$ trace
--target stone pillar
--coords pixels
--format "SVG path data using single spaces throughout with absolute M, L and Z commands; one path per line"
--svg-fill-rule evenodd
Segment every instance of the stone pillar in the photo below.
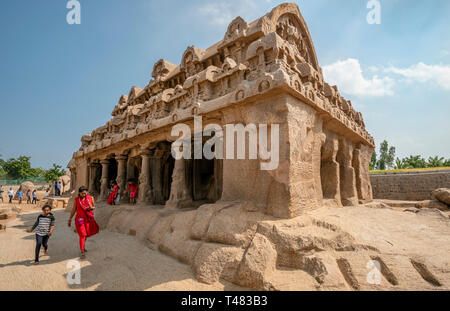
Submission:
M 116 158 L 118 165 L 117 183 L 120 188 L 119 192 L 120 194 L 121 202 L 122 200 L 127 186 L 127 182 L 126 178 L 127 178 L 126 174 L 127 174 L 126 168 L 127 162 L 127 155 L 121 155 L 116 157 Z
M 83 179 L 83 183 L 79 185 L 76 186 L 79 187 L 83 186 L 88 187 L 90 183 L 90 176 L 89 178 L 90 170 L 90 166 L 86 163 L 83 167 L 82 169 L 84 174 Z M 77 189 L 76 189 L 77 191 L 79 190 Z M 80 180 L 81 182 L 81 179 Z
M 337 156 L 337 160 L 340 165 L 340 187 L 342 204 L 345 206 L 354 206 L 358 205 L 358 197 L 356 187 L 356 177 L 355 170 L 352 165 L 353 165 L 353 144 L 344 138 L 339 140 L 339 150 Z
M 216 201 L 220 200 L 222 196 L 223 178 L 223 160 L 221 159 L 215 159 L 214 170 L 214 180 L 215 178 L 214 185 L 214 195 L 213 200 Z
M 320 173 L 323 197 L 325 204 L 331 203 L 340 206 L 342 205 L 341 201 L 340 180 L 340 170 L 339 163 L 335 160 L 338 152 L 339 143 L 336 135 L 331 133 L 327 133 L 327 137 L 325 142 L 322 148 Z
M 89 167 L 89 177 L 88 188 L 91 195 L 93 195 L 97 194 L 97 192 L 95 188 L 95 180 L 97 171 L 99 164 L 96 162 L 92 162 Z
M 152 203 L 152 197 L 150 179 L 150 158 L 151 154 L 150 150 L 143 150 L 141 154 L 142 163 L 141 164 L 141 170 L 139 178 L 138 198 L 138 202 L 142 204 L 146 204 Z
M 134 170 L 132 162 L 132 159 L 128 158 L 128 160 L 126 166 L 126 181 L 127 183 L 129 179 L 132 179 L 136 177 L 135 175 L 134 177 Z
M 99 201 L 103 201 L 107 199 L 109 184 L 108 174 L 109 168 L 109 160 L 105 159 L 100 162 L 102 166 L 101 188 L 99 199 Z
M 125 163 L 126 167 L 126 172 L 123 191 L 125 192 L 125 191 L 128 186 L 128 180 L 133 179 L 135 178 L 134 173 L 134 168 L 132 164 L 132 159 L 130 158 L 129 157 Z M 123 193 L 123 195 L 121 195 L 121 197 L 120 201 L 124 203 L 129 203 L 129 193 L 127 194 Z
M 353 166 L 355 170 L 357 191 L 359 203 L 365 203 L 373 201 L 372 189 L 369 172 L 367 168 L 369 167 L 371 158 L 373 152 L 373 148 L 362 144 L 358 144 L 354 150 L 353 155 Z
M 161 171 L 163 151 L 156 149 L 153 156 L 151 159 L 152 163 L 151 168 L 152 190 L 152 197 L 155 204 L 165 204 L 164 199 L 162 193 L 162 186 Z
M 73 168 L 71 169 L 70 170 L 71 175 L 70 182 L 70 187 L 69 191 L 72 192 L 76 187 L 76 174 L 75 172 L 77 171 Z
M 175 161 L 175 165 L 172 177 L 172 180 L 170 197 L 166 204 L 166 208 L 181 208 L 190 207 L 192 204 L 192 196 L 187 184 L 186 179 L 186 167 L 184 159 L 180 159 Z

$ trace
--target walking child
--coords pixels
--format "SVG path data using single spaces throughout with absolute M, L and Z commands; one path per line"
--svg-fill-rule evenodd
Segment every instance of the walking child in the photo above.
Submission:
M 39 215 L 35 223 L 31 229 L 26 231 L 30 233 L 36 230 L 36 239 L 35 258 L 35 262 L 34 260 L 35 265 L 39 264 L 39 254 L 42 245 L 44 248 L 44 252 L 47 256 L 48 252 L 48 241 L 52 234 L 55 227 L 55 218 L 51 211 L 51 206 L 46 205 L 42 208 L 43 214 Z

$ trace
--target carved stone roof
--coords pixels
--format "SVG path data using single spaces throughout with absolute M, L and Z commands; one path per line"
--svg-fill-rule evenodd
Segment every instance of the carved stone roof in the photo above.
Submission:
M 296 4 L 286 3 L 278 6 L 262 17 L 250 23 L 238 16 L 228 26 L 223 39 L 205 50 L 190 45 L 184 52 L 179 66 L 162 59 L 155 63 L 152 73 L 153 78 L 144 89 L 133 86 L 128 95 L 122 95 L 112 113 L 113 119 L 105 126 L 93 132 L 91 136 L 82 138 L 82 147 L 76 155 L 80 156 L 101 148 L 107 148 L 113 144 L 164 126 L 192 118 L 194 114 L 204 114 L 270 91 L 281 87 L 332 120 L 346 131 L 350 131 L 357 139 L 369 145 L 374 145 L 373 138 L 367 133 L 361 113 L 355 111 L 351 104 L 340 95 L 336 86 L 331 86 L 324 82 L 322 73 L 308 28 Z

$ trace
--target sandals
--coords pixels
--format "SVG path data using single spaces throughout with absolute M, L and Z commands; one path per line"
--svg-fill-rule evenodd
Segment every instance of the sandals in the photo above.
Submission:
M 80 257 L 80 259 L 85 259 L 86 257 L 85 253 L 82 253 Z

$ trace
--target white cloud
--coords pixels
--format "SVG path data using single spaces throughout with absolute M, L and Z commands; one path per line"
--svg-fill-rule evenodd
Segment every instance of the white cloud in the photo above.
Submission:
M 209 23 L 220 26 L 224 26 L 228 23 L 233 19 L 230 12 L 228 2 L 222 2 L 224 3 L 207 4 L 201 8 L 199 10 L 201 15 L 207 16 L 209 19 Z
M 413 65 L 408 68 L 397 68 L 392 66 L 383 70 L 387 73 L 391 73 L 396 74 L 402 76 L 411 82 L 418 82 L 422 83 L 431 82 L 437 84 L 445 90 L 450 90 L 450 66 L 446 65 L 427 65 L 421 62 L 419 64 Z
M 323 70 L 325 81 L 332 85 L 337 85 L 339 90 L 343 93 L 358 96 L 384 96 L 393 95 L 393 90 L 394 80 L 388 77 L 379 78 L 376 74 L 368 79 L 364 78 L 360 62 L 356 59 L 351 58 L 346 60 L 337 62 L 333 64 L 323 67 Z

